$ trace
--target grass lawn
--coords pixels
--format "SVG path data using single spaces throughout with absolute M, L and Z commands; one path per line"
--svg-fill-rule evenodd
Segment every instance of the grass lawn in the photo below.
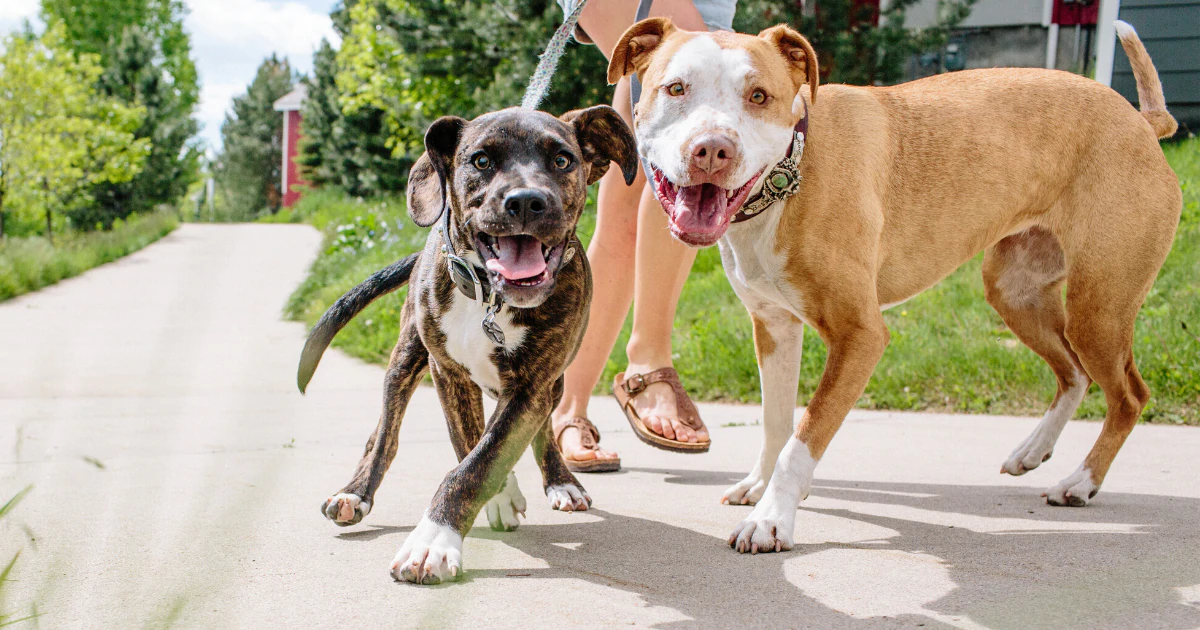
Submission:
M 984 300 L 979 256 L 932 289 L 884 314 L 893 339 L 858 405 L 866 408 L 1041 415 L 1054 394 L 1054 377 L 1042 360 L 1018 341 Z M 1184 211 L 1175 245 L 1137 321 L 1134 356 L 1154 396 L 1142 419 L 1154 422 L 1200 424 L 1200 202 L 1200 138 L 1163 146 L 1184 188 Z M 401 201 L 355 201 L 329 191 L 310 193 L 293 211 L 277 215 L 273 220 L 310 222 L 326 233 L 326 249 L 287 305 L 287 316 L 312 324 L 336 298 L 374 271 L 421 247 L 428 232 L 409 223 Z M 700 251 L 680 301 L 675 326 L 675 364 L 691 394 L 701 400 L 760 401 L 749 316 L 729 287 L 715 247 Z M 404 292 L 371 305 L 336 338 L 333 344 L 356 357 L 385 363 L 396 338 L 398 314 Z M 805 403 L 815 388 L 825 359 L 825 347 L 811 330 L 806 336 L 798 402 Z M 596 392 L 608 393 L 606 385 L 625 365 L 624 346 L 630 329 L 627 321 Z M 1096 419 L 1104 415 L 1103 395 L 1093 385 L 1078 414 Z M 586 213 L 579 234 L 586 243 L 594 226 L 594 212 Z
M 179 221 L 173 212 L 157 212 L 152 214 L 131 216 L 126 222 L 117 221 L 112 230 L 56 235 L 54 244 L 41 237 L 18 238 L 10 237 L 0 240 L 0 301 L 42 288 L 137 251 L 169 233 L 177 227 Z

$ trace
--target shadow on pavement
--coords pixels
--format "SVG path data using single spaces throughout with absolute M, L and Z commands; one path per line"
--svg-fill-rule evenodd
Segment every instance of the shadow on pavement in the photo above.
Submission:
M 649 606 L 667 606 L 695 620 L 670 625 L 682 627 L 798 627 L 893 626 L 1022 628 L 1041 627 L 1125 627 L 1194 628 L 1200 624 L 1200 547 L 1197 543 L 1200 499 L 1103 492 L 1088 508 L 1051 508 L 1027 488 L 830 481 L 819 479 L 798 518 L 796 547 L 791 553 L 737 555 L 719 538 L 662 522 L 593 509 L 601 522 L 557 525 L 524 525 L 513 533 L 497 533 L 477 526 L 469 536 L 499 541 L 547 563 L 549 569 L 522 570 L 519 577 L 506 570 L 468 570 L 467 579 L 578 578 L 640 595 Z M 672 471 L 668 483 L 722 486 L 741 478 L 741 474 L 704 471 Z M 391 526 L 340 535 L 343 539 L 362 540 L 412 529 Z M 813 536 L 846 530 L 874 532 L 865 538 L 823 542 Z M 749 513 L 746 507 L 713 506 L 714 518 L 728 519 L 731 512 Z

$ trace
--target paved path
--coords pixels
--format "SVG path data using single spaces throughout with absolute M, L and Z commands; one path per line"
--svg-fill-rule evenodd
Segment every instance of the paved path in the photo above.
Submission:
M 722 541 L 749 508 L 717 505 L 723 488 L 741 478 L 758 451 L 759 428 L 724 424 L 756 422 L 756 408 L 709 405 L 702 409 L 714 430 L 711 454 L 689 457 L 655 451 L 636 442 L 609 399 L 592 406 L 607 445 L 623 454 L 624 473 L 583 477 L 597 508 L 581 515 L 552 512 L 540 497 L 540 477 L 528 456 L 516 471 L 530 503 L 527 521 L 514 533 L 498 534 L 478 525 L 465 542 L 466 582 L 433 588 L 392 583 L 386 567 L 454 459 L 432 390 L 421 388 L 405 421 L 398 458 L 366 523 L 340 530 L 318 516 L 320 502 L 347 479 L 378 414 L 382 371 L 335 353 L 328 354 L 305 398 L 294 390 L 294 370 L 305 327 L 279 320 L 280 308 L 316 252 L 320 236 L 306 226 L 185 226 L 159 243 L 112 265 L 0 306 L 0 489 L 7 495 L 32 482 L 36 489 L 0 526 L 0 555 L 24 548 L 3 611 L 20 611 L 36 600 L 42 627 L 141 627 L 173 621 L 184 627 L 476 627 L 627 626 L 708 627 L 1200 627 L 1200 429 L 1138 426 L 1093 505 L 1085 509 L 1049 508 L 1037 494 L 1074 469 L 1099 430 L 1097 423 L 1070 423 L 1051 462 L 1021 479 L 998 475 L 999 464 L 1035 421 L 1021 418 L 855 412 L 831 447 L 797 524 L 797 548 L 793 553 L 740 556 Z

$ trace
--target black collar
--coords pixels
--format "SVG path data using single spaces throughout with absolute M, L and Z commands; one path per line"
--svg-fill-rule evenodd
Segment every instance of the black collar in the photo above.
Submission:
M 808 130 L 809 114 L 807 103 L 805 102 L 804 116 L 794 126 L 793 139 L 785 157 L 772 167 L 765 177 L 761 188 L 752 198 L 748 199 L 730 221 L 730 223 L 737 223 L 748 220 L 758 215 L 775 203 L 793 195 L 798 191 L 801 179 L 800 166 L 804 145 Z

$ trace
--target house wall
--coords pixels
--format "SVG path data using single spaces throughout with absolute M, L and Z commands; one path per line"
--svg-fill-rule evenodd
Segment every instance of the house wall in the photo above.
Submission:
M 1193 132 L 1200 131 L 1200 2 L 1185 0 L 1122 0 L 1118 17 L 1134 26 L 1157 68 L 1169 109 L 1176 118 Z M 1136 85 L 1128 59 L 1118 44 L 1114 59 L 1111 86 L 1133 103 L 1137 102 Z
M 301 197 L 301 188 L 307 185 L 301 176 L 297 162 L 299 148 L 301 121 L 300 111 L 293 111 L 283 112 L 286 118 L 285 123 L 286 140 L 285 149 L 285 161 L 286 165 L 285 186 L 283 204 L 286 208 L 292 206 Z
M 972 9 L 971 13 L 962 25 L 964 28 L 1030 25 L 1041 25 L 1048 16 L 1048 6 L 1051 0 L 978 0 Z M 905 26 L 911 28 L 924 28 L 936 22 L 938 0 L 920 0 L 906 11 Z

